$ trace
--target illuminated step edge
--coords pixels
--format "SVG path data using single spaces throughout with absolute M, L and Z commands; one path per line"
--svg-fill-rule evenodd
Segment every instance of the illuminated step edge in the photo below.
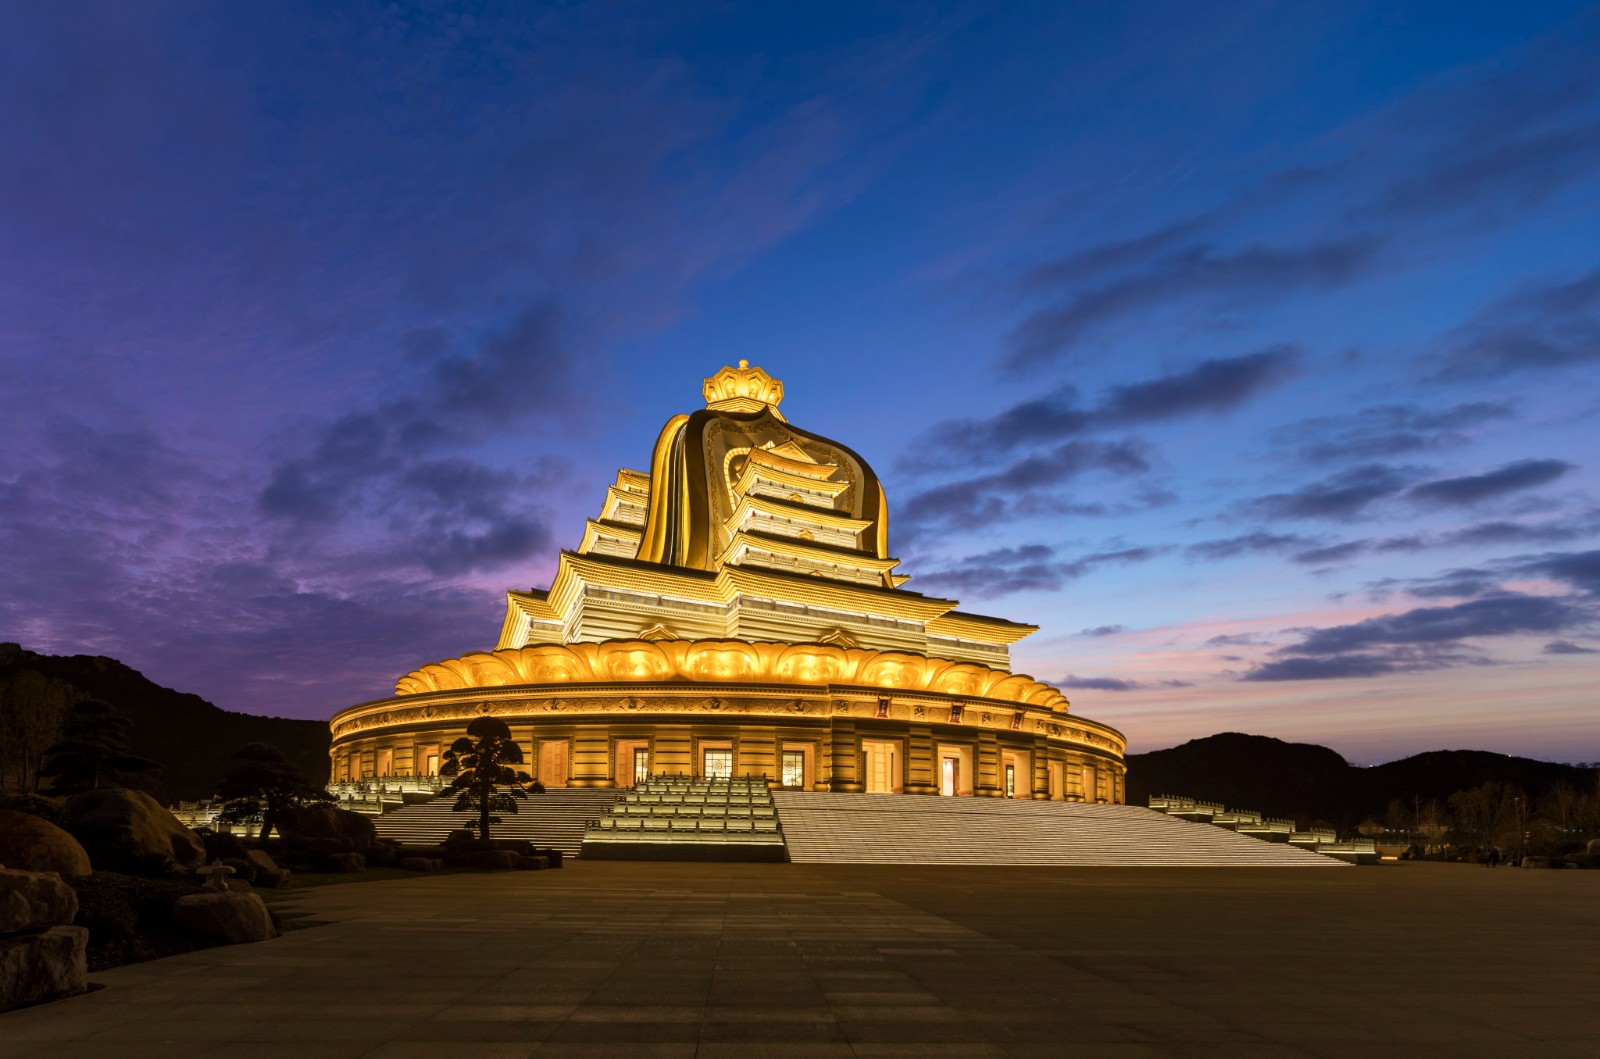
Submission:
M 784 838 L 766 781 L 745 779 L 715 781 L 696 777 L 658 777 L 622 794 L 608 812 L 589 824 L 583 843 L 583 856 L 610 859 L 626 859 L 647 854 L 653 859 L 676 859 L 678 853 L 693 854 L 693 859 L 720 859 L 718 849 L 730 855 L 727 859 L 750 859 L 746 854 L 765 848 L 770 855 L 760 859 L 783 859 Z
M 852 794 L 821 794 L 778 791 L 773 795 L 793 863 L 988 864 L 1086 866 L 1153 866 L 1342 867 L 1342 862 L 1282 843 L 1270 843 L 1205 824 L 1197 824 L 1139 807 L 1058 802 Z
M 605 813 L 618 797 L 618 790 L 560 788 L 532 795 L 520 803 L 517 814 L 497 813 L 502 822 L 491 827 L 491 838 L 532 841 L 537 846 L 558 849 L 569 855 L 578 855 L 588 823 Z M 476 814 L 453 812 L 454 798 L 446 797 L 395 811 L 372 820 L 380 838 L 397 840 L 409 845 L 434 845 L 442 842 L 450 831 L 475 826 Z

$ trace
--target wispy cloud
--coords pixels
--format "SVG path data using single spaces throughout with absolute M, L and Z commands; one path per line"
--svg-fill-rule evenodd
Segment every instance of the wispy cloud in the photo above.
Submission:
M 1192 558 L 1215 561 L 1263 553 L 1276 553 L 1310 544 L 1311 539 L 1293 534 L 1278 534 L 1258 530 L 1246 534 L 1200 541 L 1187 545 L 1184 552 Z
M 1028 514 L 1096 514 L 1104 511 L 1101 505 L 1077 503 L 1063 498 L 1058 487 L 1089 472 L 1098 472 L 1116 477 L 1132 477 L 1150 470 L 1143 443 L 1132 440 L 1109 442 L 1082 440 L 1066 442 L 1039 454 L 1020 458 L 992 473 L 952 481 L 913 494 L 901 509 L 903 520 L 915 528 L 940 524 L 969 529 Z
M 1557 459 L 1525 459 L 1508 464 L 1487 473 L 1431 481 L 1412 487 L 1407 494 L 1412 498 L 1427 502 L 1452 505 L 1470 505 L 1488 499 L 1550 483 L 1574 469 L 1573 464 Z
M 1151 682 L 1111 677 L 1088 677 L 1069 674 L 1057 681 L 1058 686 L 1071 690 L 1093 690 L 1113 692 L 1122 692 L 1168 688 L 1180 688 L 1193 687 L 1192 683 L 1179 680 L 1168 680 Z
M 1147 561 L 1163 553 L 1165 549 L 1154 547 L 1115 548 L 1068 557 L 1061 556 L 1050 546 L 1034 544 L 995 550 L 968 557 L 953 566 L 932 571 L 917 578 L 917 586 L 927 591 L 950 592 L 973 598 L 993 598 L 1025 590 L 1050 591 L 1085 576 L 1101 567 L 1132 564 Z M 1111 632 L 1086 631 L 1084 635 L 1107 635 Z M 1118 627 L 1102 627 L 1119 632 Z
M 1390 458 L 1467 443 L 1470 429 L 1513 417 L 1513 408 L 1509 403 L 1477 401 L 1437 409 L 1418 404 L 1386 404 L 1339 416 L 1324 416 L 1303 420 L 1275 431 L 1272 440 L 1279 446 L 1292 448 L 1299 460 L 1319 464 Z
M 1353 467 L 1321 480 L 1309 483 L 1289 492 L 1272 494 L 1258 498 L 1247 505 L 1248 510 L 1260 517 L 1285 520 L 1346 519 L 1357 517 L 1375 502 L 1398 495 L 1414 477 L 1414 472 L 1384 464 L 1372 463 Z
M 1044 396 L 1025 400 L 987 418 L 958 420 L 941 424 L 925 437 L 923 464 L 932 462 L 926 451 L 938 452 L 942 458 L 964 459 L 1059 441 L 1092 432 L 1201 415 L 1223 415 L 1242 406 L 1295 376 L 1303 354 L 1293 346 L 1281 344 L 1244 354 L 1203 360 L 1195 365 L 1138 382 L 1111 387 L 1097 403 L 1082 404 L 1076 387 L 1065 385 Z
M 1273 652 L 1275 658 L 1247 672 L 1242 679 L 1253 681 L 1301 680 L 1367 676 L 1485 663 L 1486 659 L 1467 642 L 1474 639 L 1563 632 L 1592 625 L 1596 616 L 1593 609 L 1565 599 L 1507 592 L 1444 607 L 1424 607 L 1350 624 L 1312 630 L 1296 643 Z
M 1026 306 L 1004 340 L 1001 363 L 1012 371 L 1081 358 L 1097 344 L 1116 341 L 1130 324 L 1172 317 L 1210 322 L 1231 314 L 1257 315 L 1297 296 L 1321 295 L 1404 268 L 1430 249 L 1494 230 L 1555 199 L 1600 172 L 1600 118 L 1593 105 L 1600 93 L 1591 58 L 1599 32 L 1592 18 L 1578 20 L 1515 56 L 1512 62 L 1485 66 L 1427 86 L 1325 139 L 1323 156 L 1311 163 L 1297 159 L 1266 175 L 1225 204 L 1089 247 L 1040 255 L 1038 262 L 1018 269 L 1013 289 Z M 1593 358 L 1593 276 L 1504 306 L 1462 336 L 1447 358 L 1453 371 L 1483 375 Z M 1324 217 L 1322 225 L 1299 226 L 1294 236 L 1266 242 L 1258 233 L 1284 215 Z M 1567 322 L 1551 327 L 1552 309 Z
M 1600 268 L 1578 276 L 1528 285 L 1481 310 L 1444 337 L 1441 350 L 1431 358 L 1434 378 L 1444 382 L 1472 381 L 1580 366 L 1600 360 Z M 1594 134 L 1600 143 L 1600 129 Z
M 1145 264 L 1139 271 L 1083 290 L 1071 283 L 1053 299 L 1054 303 L 1027 314 L 1009 333 L 1003 366 L 1015 372 L 1077 351 L 1099 330 L 1134 313 L 1195 301 L 1210 301 L 1229 306 L 1275 300 L 1300 291 L 1344 285 L 1366 274 L 1374 267 L 1379 247 L 1377 239 L 1358 237 L 1289 248 L 1254 245 L 1231 251 L 1208 245 L 1191 246 Z

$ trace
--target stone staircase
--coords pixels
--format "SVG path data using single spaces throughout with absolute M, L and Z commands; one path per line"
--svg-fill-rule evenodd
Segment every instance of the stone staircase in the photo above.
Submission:
M 1017 800 L 774 791 L 773 796 L 792 862 L 1105 866 L 1146 866 L 1341 867 L 1340 861 L 1283 843 L 1265 842 L 1207 824 L 1195 823 L 1136 806 Z
M 590 824 L 584 839 L 582 857 L 596 859 L 779 861 L 786 859 L 784 835 L 778 822 L 769 783 L 765 778 L 712 778 L 693 776 L 658 776 L 624 793 L 607 814 Z
M 573 857 L 579 852 L 588 823 L 604 814 L 616 800 L 620 791 L 555 787 L 542 794 L 531 794 L 520 804 L 517 814 L 498 813 L 502 823 L 491 825 L 491 837 L 528 840 L 539 846 L 557 849 Z M 379 837 L 398 840 L 410 845 L 430 845 L 440 843 L 450 831 L 476 825 L 476 815 L 453 812 L 454 798 L 446 797 L 388 813 L 373 820 Z

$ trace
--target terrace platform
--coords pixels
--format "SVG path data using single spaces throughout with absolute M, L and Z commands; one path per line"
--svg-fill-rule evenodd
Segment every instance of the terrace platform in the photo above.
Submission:
M 1403 863 L 1362 870 L 1166 869 L 577 862 L 560 871 L 438 876 L 306 889 L 278 906 L 327 922 L 263 944 L 215 949 L 91 976 L 107 988 L 90 995 L 0 1017 L 0 1056 L 234 1059 L 431 1059 L 468 1052 L 483 1059 L 592 1056 L 678 1057 L 1097 1056 L 1140 1057 L 1421 1056 L 1592 1057 L 1600 1033 L 1592 986 L 1600 977 L 1600 874 Z

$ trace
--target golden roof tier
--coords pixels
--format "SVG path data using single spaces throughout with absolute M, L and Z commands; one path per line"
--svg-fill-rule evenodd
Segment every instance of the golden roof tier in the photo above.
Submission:
M 656 441 L 648 473 L 623 469 L 608 491 L 599 516 L 589 520 L 577 550 L 563 552 L 549 591 L 511 592 L 498 648 L 639 638 L 726 639 L 790 643 L 827 642 L 878 650 L 907 651 L 1010 670 L 1009 645 L 1035 630 L 1035 626 L 956 611 L 957 602 L 903 590 L 907 580 L 888 553 L 888 505 L 879 479 L 862 456 L 841 443 L 794 426 L 777 409 L 785 393 L 782 382 L 744 360 L 724 368 L 704 381 L 705 409 L 671 418 Z
M 506 722 L 536 777 L 548 787 L 627 788 L 670 776 L 763 778 L 789 790 L 1118 802 L 1125 798 L 1125 739 L 1114 728 L 1076 715 L 1062 691 L 1011 670 L 1009 646 L 1035 630 L 1031 625 L 960 611 L 956 601 L 910 591 L 888 550 L 888 506 L 877 476 L 857 451 L 791 424 L 778 411 L 785 386 L 762 369 L 742 361 L 705 379 L 705 408 L 672 417 L 661 431 L 646 471 L 620 470 L 575 549 L 563 551 L 548 589 L 510 592 L 498 646 L 415 668 L 398 680 L 394 696 L 352 706 L 331 718 L 331 778 L 348 785 L 413 776 L 419 789 L 432 790 L 446 750 L 474 717 L 493 716 Z

